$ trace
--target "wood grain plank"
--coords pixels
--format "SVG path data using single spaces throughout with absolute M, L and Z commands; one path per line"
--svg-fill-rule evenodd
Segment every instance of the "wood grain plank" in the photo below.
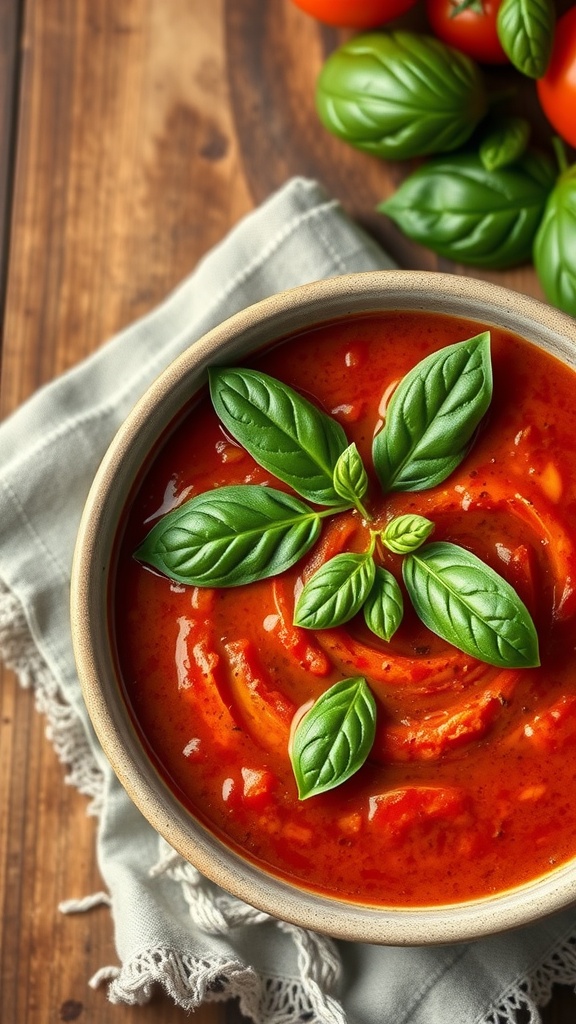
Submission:
M 97 347 L 109 335 L 149 309 L 181 279 L 252 203 L 239 168 L 228 111 L 219 5 L 169 0 L 161 5 L 135 0 L 119 5 L 113 0 L 28 0 L 24 25 L 17 164 L 6 310 L 1 405 L 4 416 L 41 385 Z M 108 910 L 66 918 L 56 911 L 59 901 L 102 888 L 95 856 L 95 822 L 86 816 L 86 799 L 63 784 L 63 771 L 44 735 L 45 723 L 35 710 L 33 696 L 19 688 L 10 671 L 1 677 L 0 807 L 0 1020 L 22 1024 L 42 1024 L 47 1020 L 89 1019 L 94 1023 L 148 1021 L 168 1024 L 188 1016 L 163 996 L 145 1007 L 109 1007 L 104 989 L 89 989 L 88 980 L 101 965 L 117 963 Z M 199 1022 L 222 1022 L 227 1010 L 213 1003 L 194 1015 Z
M 7 273 L 12 189 L 15 155 L 17 112 L 16 107 L 19 79 L 19 58 L 20 54 L 19 41 L 22 12 L 22 4 L 16 0 L 0 0 L 0 139 L 2 143 L 0 150 L 0 310 L 4 305 Z
M 10 264 L 2 411 L 7 412 L 39 385 L 87 354 L 117 329 L 142 314 L 163 297 L 252 204 L 240 169 L 228 111 L 219 5 L 171 0 L 160 5 L 134 0 L 118 5 L 113 1 L 30 0 L 25 26 L 18 171 L 14 203 L 14 236 Z

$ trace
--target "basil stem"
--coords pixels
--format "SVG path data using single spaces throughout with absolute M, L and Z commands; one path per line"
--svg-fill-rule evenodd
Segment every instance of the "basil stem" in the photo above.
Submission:
M 342 680 L 329 688 L 313 705 L 300 721 L 294 733 L 290 754 L 300 800 L 329 791 L 349 779 L 364 763 L 374 742 L 376 719 L 376 704 L 365 679 L 359 677 Z
M 492 377 L 488 331 L 473 338 L 445 347 L 423 359 L 403 378 L 393 394 L 387 410 L 385 424 L 373 441 L 373 457 L 374 465 L 384 491 L 417 491 L 431 487 L 443 481 L 460 463 L 467 453 L 473 436 L 490 403 L 492 392 Z
M 285 384 L 257 370 L 214 368 L 209 371 L 210 388 L 213 405 L 225 427 L 258 463 L 307 499 L 320 505 L 341 506 L 342 501 L 333 484 L 333 474 L 338 458 L 347 447 L 348 441 L 341 425 Z
M 174 581 L 201 587 L 229 587 L 252 582 L 279 574 L 293 565 L 310 549 L 320 533 L 322 516 L 294 497 L 278 490 L 260 485 L 234 485 L 199 494 L 165 516 L 154 526 L 135 553 L 136 559 L 154 568 Z
M 539 666 L 538 641 L 536 631 L 529 612 L 513 588 L 496 572 L 467 550 L 449 542 L 435 542 L 408 556 L 403 563 L 403 577 L 412 603 L 419 617 L 429 629 L 465 653 L 489 664 L 505 668 Z

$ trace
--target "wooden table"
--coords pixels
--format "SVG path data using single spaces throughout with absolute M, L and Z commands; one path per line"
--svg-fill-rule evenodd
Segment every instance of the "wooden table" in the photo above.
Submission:
M 351 150 L 320 130 L 313 108 L 314 81 L 321 62 L 345 35 L 321 27 L 283 0 L 0 0 L 0 290 L 5 301 L 2 358 L 2 416 L 6 415 L 40 386 L 96 348 L 105 338 L 154 306 L 243 215 L 294 174 L 316 177 L 375 235 L 404 268 L 457 269 L 404 240 L 392 225 L 374 212 L 375 204 L 397 186 L 407 167 L 385 164 Z M 4 672 L 0 697 L 0 1020 L 5 1024 L 40 1024 L 60 1020 L 110 1024 L 183 1022 L 187 1015 L 160 994 L 146 1007 L 111 1007 L 103 989 L 92 991 L 86 982 L 100 966 L 117 962 L 107 910 L 66 918 L 57 912 L 58 901 L 102 888 L 94 853 L 95 821 L 86 815 L 86 799 L 63 784 L 63 771 L 47 739 L 31 693 L 20 689 L 10 672 Z M 531 267 L 482 275 L 538 297 L 542 295 Z M 549 1024 L 566 1024 L 576 1013 L 576 997 L 567 989 L 558 989 L 543 1018 Z M 213 1005 L 196 1012 L 198 1024 L 239 1020 L 236 1009 Z

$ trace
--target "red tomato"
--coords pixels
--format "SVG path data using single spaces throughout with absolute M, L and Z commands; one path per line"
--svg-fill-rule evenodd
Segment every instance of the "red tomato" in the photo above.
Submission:
M 576 147 L 576 5 L 560 18 L 557 24 L 552 54 L 549 66 L 544 76 L 537 81 L 537 92 L 541 106 L 549 121 L 563 139 L 571 145 Z
M 463 0 L 426 0 L 426 10 L 429 23 L 435 35 L 444 42 L 451 45 L 472 58 L 483 63 L 508 63 L 508 59 L 499 41 L 496 26 L 497 15 L 501 0 L 476 0 L 456 13 Z
M 417 0 L 292 0 L 296 5 L 325 24 L 339 27 L 361 29 L 373 28 L 385 23 L 403 14 L 416 4 Z

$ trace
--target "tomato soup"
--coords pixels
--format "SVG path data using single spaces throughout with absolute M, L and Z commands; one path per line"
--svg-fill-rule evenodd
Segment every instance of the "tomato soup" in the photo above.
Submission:
M 426 628 L 406 602 L 404 618 L 389 642 L 370 632 L 360 614 L 338 628 L 308 629 L 293 625 L 295 596 L 312 569 L 339 550 L 360 551 L 366 547 L 367 527 L 357 510 L 326 515 L 314 547 L 296 564 L 276 576 L 242 586 L 206 589 L 174 582 L 135 560 L 134 551 L 160 517 L 195 495 L 227 485 L 262 484 L 289 491 L 224 431 L 206 391 L 191 407 L 155 453 L 126 512 L 109 603 L 118 667 L 134 723 L 152 760 L 179 800 L 219 838 L 268 871 L 313 891 L 367 904 L 407 907 L 459 902 L 502 891 L 541 876 L 576 854 L 576 375 L 555 358 L 507 331 L 491 329 L 493 398 L 468 454 L 443 482 L 427 490 L 382 494 L 373 470 L 370 450 L 391 390 L 424 356 L 483 331 L 484 325 L 438 315 L 402 311 L 351 318 L 309 330 L 244 362 L 284 382 L 338 421 L 363 458 L 370 481 L 366 499 L 383 521 L 410 512 L 434 523 L 433 540 L 455 543 L 477 555 L 512 585 L 530 612 L 539 637 L 540 667 L 500 668 L 463 653 Z M 332 790 L 300 800 L 288 752 L 294 717 L 339 680 L 361 676 L 367 681 L 376 703 L 375 740 L 360 770 Z M 400 554 L 383 550 L 379 557 L 403 588 Z

